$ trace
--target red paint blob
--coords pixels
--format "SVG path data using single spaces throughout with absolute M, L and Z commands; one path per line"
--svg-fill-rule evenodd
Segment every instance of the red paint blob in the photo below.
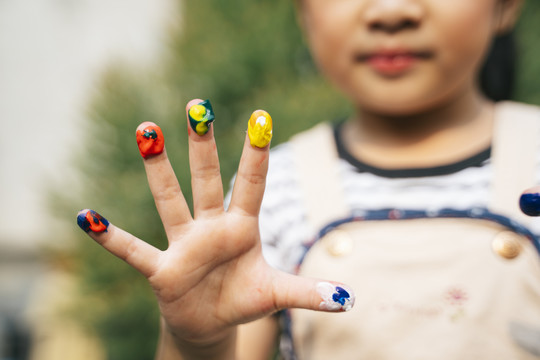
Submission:
M 153 123 L 145 122 L 138 127 L 136 133 L 136 138 L 140 153 L 142 157 L 146 159 L 150 156 L 160 154 L 163 152 L 164 146 L 164 138 L 160 127 Z
M 90 230 L 96 233 L 99 233 L 104 231 L 107 229 L 107 225 L 105 224 L 101 221 L 102 219 L 101 215 L 100 215 L 96 213 L 92 214 L 92 212 L 88 211 L 85 216 L 86 220 L 88 221 L 89 227 Z

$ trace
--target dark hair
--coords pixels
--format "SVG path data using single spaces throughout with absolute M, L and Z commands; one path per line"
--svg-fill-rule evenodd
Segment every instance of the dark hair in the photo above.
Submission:
M 494 40 L 484 64 L 480 72 L 480 86 L 485 95 L 489 98 L 495 101 L 507 100 L 511 99 L 513 91 L 515 78 L 516 58 L 517 56 L 515 38 L 513 32 L 510 32 L 497 36 Z

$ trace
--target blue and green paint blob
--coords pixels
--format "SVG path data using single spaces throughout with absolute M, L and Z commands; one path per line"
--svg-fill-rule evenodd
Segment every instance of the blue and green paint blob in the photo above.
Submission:
M 192 129 L 200 136 L 205 135 L 209 131 L 209 127 L 211 123 L 215 120 L 214 112 L 211 104 L 209 100 L 206 100 L 201 102 L 190 107 L 188 114 L 189 122 Z

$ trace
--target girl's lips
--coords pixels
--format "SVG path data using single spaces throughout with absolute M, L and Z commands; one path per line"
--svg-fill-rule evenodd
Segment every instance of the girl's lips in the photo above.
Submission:
M 409 54 L 387 55 L 378 54 L 372 56 L 368 58 L 368 64 L 372 66 L 376 71 L 382 74 L 389 75 L 397 75 L 404 72 L 409 69 L 413 66 L 417 59 L 416 57 Z
M 371 66 L 377 73 L 387 76 L 398 76 L 408 71 L 420 60 L 425 59 L 430 57 L 430 54 L 426 53 L 402 52 L 377 52 L 371 54 L 358 57 L 358 61 L 364 62 Z

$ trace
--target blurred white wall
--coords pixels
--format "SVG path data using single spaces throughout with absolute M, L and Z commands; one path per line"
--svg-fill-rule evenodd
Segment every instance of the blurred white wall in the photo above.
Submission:
M 63 192 L 77 192 L 77 184 L 71 155 L 80 142 L 87 106 L 102 71 L 112 62 L 124 61 L 132 67 L 150 70 L 166 49 L 167 28 L 177 19 L 177 0 L 0 0 L 0 281 L 0 359 L 22 359 L 20 351 L 28 351 L 26 340 L 32 334 L 32 348 L 42 357 L 44 348 L 58 345 L 58 341 L 44 341 L 62 339 L 61 352 L 65 349 L 66 335 L 52 330 L 50 317 L 55 314 L 55 299 L 66 301 L 71 298 L 66 274 L 57 274 L 39 260 L 44 239 L 50 239 L 51 230 L 58 227 L 47 206 L 47 191 L 54 185 L 62 184 Z M 89 340 L 79 335 L 77 344 Z M 30 314 L 28 322 L 23 319 L 27 310 Z M 75 211 L 70 225 L 75 226 Z
M 73 175 L 69 163 L 71 152 L 78 144 L 86 106 L 97 77 L 108 63 L 120 59 L 142 67 L 150 67 L 164 51 L 167 26 L 175 20 L 177 0 L 1 0 L 0 5 L 0 120 L 2 127 L 0 139 L 0 249 L 16 247 L 33 248 L 48 231 L 49 214 L 47 214 L 45 193 L 50 180 L 62 180 Z M 68 187 L 64 191 L 77 191 Z

